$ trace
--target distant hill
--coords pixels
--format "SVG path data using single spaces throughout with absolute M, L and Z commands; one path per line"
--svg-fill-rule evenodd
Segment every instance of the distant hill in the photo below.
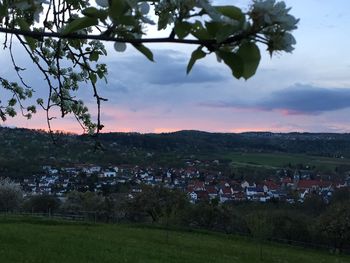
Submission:
M 79 163 L 97 163 L 102 165 L 115 164 L 140 164 L 157 163 L 175 165 L 181 160 L 190 156 L 204 156 L 211 159 L 233 152 L 282 153 L 295 153 L 331 157 L 350 157 L 350 134 L 316 133 L 274 133 L 266 132 L 226 133 L 213 133 L 198 131 L 181 131 L 172 133 L 152 134 L 126 133 L 102 133 L 97 140 L 87 135 L 77 135 L 58 133 L 53 135 L 54 141 L 48 133 L 38 130 L 0 127 L 0 176 L 21 176 L 33 174 L 43 165 L 67 165 Z M 99 150 L 95 148 L 96 143 L 102 146 Z

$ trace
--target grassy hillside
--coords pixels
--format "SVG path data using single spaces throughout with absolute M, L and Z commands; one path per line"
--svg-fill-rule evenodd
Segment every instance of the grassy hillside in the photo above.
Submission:
M 286 167 L 290 164 L 294 167 L 300 164 L 308 165 L 322 171 L 329 171 L 333 170 L 337 167 L 343 166 L 350 167 L 350 158 L 342 158 L 344 159 L 317 156 L 313 156 L 304 154 L 282 153 L 230 153 L 224 157 L 231 159 L 233 164 L 238 165 L 263 166 L 269 168 L 277 168 Z
M 251 241 L 236 237 L 217 234 L 208 234 L 196 232 L 190 232 L 173 231 L 167 232 L 163 230 L 121 225 L 92 225 L 19 218 L 15 219 L 2 218 L 0 220 L 0 258 L 2 263 L 15 263 L 19 262 L 36 263 L 63 262 L 67 263 L 90 262 L 130 262 L 134 263 L 161 262 L 169 263 L 184 262 L 196 263 L 211 262 L 261 262 L 259 246 L 255 241 Z M 263 244 L 263 262 L 302 262 L 315 263 L 325 262 L 329 263 L 334 262 L 341 263 L 350 262 L 350 257 L 342 256 L 333 256 L 324 252 L 294 248 L 272 244 Z

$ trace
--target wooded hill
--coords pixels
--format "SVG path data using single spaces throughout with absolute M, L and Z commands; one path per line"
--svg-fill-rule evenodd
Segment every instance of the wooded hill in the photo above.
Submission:
M 252 132 L 236 134 L 232 133 L 212 133 L 197 131 L 181 131 L 172 133 L 156 134 L 122 133 L 101 133 L 97 139 L 86 135 L 76 135 L 64 133 L 55 133 L 51 137 L 49 133 L 39 130 L 0 127 L 0 138 L 1 142 L 0 153 L 0 176 L 20 177 L 38 172 L 42 165 L 50 165 L 65 166 L 80 163 L 89 163 L 103 165 L 131 164 L 138 165 L 158 165 L 179 167 L 184 164 L 184 160 L 194 158 L 211 160 L 218 159 L 224 162 L 230 162 L 226 155 L 235 152 L 252 153 L 293 153 L 336 158 L 345 158 L 350 157 L 350 134 L 312 133 L 284 133 Z M 101 146 L 96 149 L 97 144 Z

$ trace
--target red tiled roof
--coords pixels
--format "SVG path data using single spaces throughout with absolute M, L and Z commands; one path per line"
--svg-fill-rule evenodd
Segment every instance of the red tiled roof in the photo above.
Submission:
M 205 186 L 204 182 L 198 181 L 194 181 L 193 184 L 194 189 L 204 189 L 205 187 Z
M 229 187 L 224 187 L 222 188 L 221 189 L 222 193 L 225 194 L 232 194 L 231 188 Z
M 216 186 L 207 186 L 206 189 L 209 195 L 210 194 L 217 194 L 218 192 L 216 188 L 214 187 Z
M 321 186 L 322 182 L 318 180 L 300 180 L 297 185 L 297 188 L 302 189 L 310 189 L 312 188 Z
M 290 177 L 287 177 L 283 178 L 281 182 L 286 184 L 291 183 L 292 183 L 292 179 Z
M 279 189 L 279 185 L 272 181 L 268 180 L 266 181 L 265 181 L 263 185 L 264 185 L 270 190 L 275 190 Z

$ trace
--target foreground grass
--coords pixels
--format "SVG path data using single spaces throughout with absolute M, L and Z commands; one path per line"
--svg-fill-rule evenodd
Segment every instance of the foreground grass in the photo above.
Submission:
M 228 262 L 261 262 L 259 246 L 256 242 L 236 237 L 217 234 L 208 234 L 197 232 L 166 231 L 158 229 L 121 225 L 104 225 L 100 224 L 94 225 L 33 219 L 13 218 L 0 218 L 0 263 L 15 263 L 19 262 L 36 263 L 65 262 L 63 263 L 94 262 L 102 263 L 107 262 L 130 262 L 135 263 L 160 262 L 165 263 L 188 262 L 192 263 L 215 262 L 223 263 Z M 350 257 L 342 256 L 334 256 L 324 252 L 302 249 L 270 244 L 263 244 L 263 262 L 281 262 L 285 263 L 294 262 L 320 263 L 325 262 L 330 263 L 334 262 L 341 263 L 350 262 Z

